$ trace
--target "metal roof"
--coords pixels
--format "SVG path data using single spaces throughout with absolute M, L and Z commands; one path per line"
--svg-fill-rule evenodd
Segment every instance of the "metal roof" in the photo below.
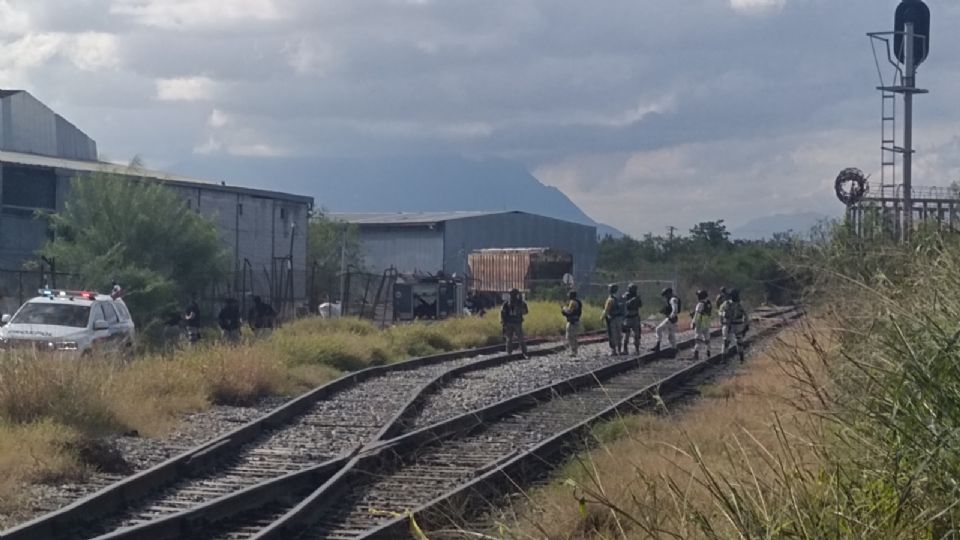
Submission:
M 517 211 L 453 211 L 449 212 L 425 212 L 409 213 L 405 212 L 389 213 L 331 213 L 325 214 L 332 220 L 361 225 L 426 225 L 456 220 L 486 216 L 515 213 L 524 213 Z
M 107 162 L 78 160 L 6 151 L 0 151 L 0 162 L 34 166 L 66 169 L 83 172 L 99 172 L 132 176 L 139 176 L 154 179 L 206 184 L 216 184 L 216 182 L 191 178 L 170 173 L 139 168 L 131 168 L 130 166 Z
M 80 172 L 117 174 L 137 178 L 143 178 L 183 186 L 197 185 L 206 189 L 245 193 L 250 195 L 294 201 L 313 205 L 313 197 L 303 196 L 280 192 L 235 186 L 229 186 L 222 182 L 198 179 L 165 172 L 131 167 L 127 165 L 98 161 L 87 161 L 5 151 L 0 151 L 0 163 L 9 163 L 28 166 L 56 168 Z

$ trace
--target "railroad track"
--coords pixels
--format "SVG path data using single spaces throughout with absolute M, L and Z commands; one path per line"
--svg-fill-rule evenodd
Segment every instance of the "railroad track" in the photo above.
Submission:
M 306 540 L 332 539 L 403 538 L 409 536 L 409 514 L 428 522 L 430 513 L 458 515 L 475 500 L 487 500 L 499 491 L 512 490 L 521 479 L 557 460 L 565 446 L 596 422 L 626 410 L 635 410 L 637 402 L 650 401 L 653 395 L 667 391 L 724 358 L 721 354 L 702 361 L 692 360 L 692 355 L 682 354 L 672 358 L 657 358 L 652 355 L 616 363 L 539 389 L 448 420 L 366 449 L 319 489 L 283 515 L 269 516 L 274 521 L 251 538 L 266 540 L 296 538 Z M 774 318 L 759 332 L 763 336 L 785 323 Z
M 0 538 L 42 540 L 93 538 L 181 513 L 270 480 L 305 471 L 331 475 L 338 462 L 364 445 L 380 439 L 407 398 L 418 393 L 424 384 L 453 369 L 477 362 L 489 365 L 519 360 L 521 356 L 498 354 L 503 346 L 494 346 L 427 357 L 396 364 L 371 368 L 348 375 L 292 401 L 251 423 L 152 468 L 115 483 L 65 508 L 1 533 Z M 533 358 L 556 353 L 564 347 L 540 339 L 531 341 Z M 587 342 L 603 341 L 601 336 L 589 335 Z M 329 462 L 329 468 L 316 466 Z
M 358 372 L 321 388 L 226 436 L 108 488 L 65 509 L 1 534 L 0 538 L 58 539 L 63 538 L 138 539 L 195 538 L 289 538 L 293 531 L 306 531 L 309 538 L 361 538 L 390 520 L 389 514 L 371 514 L 371 510 L 389 512 L 421 505 L 423 496 L 440 494 L 481 473 L 497 470 L 501 462 L 525 454 L 525 449 L 577 419 L 603 414 L 603 409 L 647 380 L 664 381 L 691 361 L 682 357 L 654 362 L 651 354 L 632 360 L 608 356 L 599 344 L 592 355 L 577 359 L 555 355 L 563 346 L 543 346 L 532 352 L 530 359 L 501 355 L 478 358 L 492 349 L 463 352 Z M 557 422 L 524 421 L 524 411 L 542 410 Z M 413 486 L 419 498 L 400 499 Z M 456 455 L 474 454 L 473 460 L 452 461 Z M 613 381 L 634 372 L 641 379 Z M 496 421 L 517 410 L 517 420 Z M 566 398 L 551 398 L 593 386 Z M 690 339 L 681 340 L 683 348 L 693 345 Z M 379 489 L 388 495 L 378 499 Z

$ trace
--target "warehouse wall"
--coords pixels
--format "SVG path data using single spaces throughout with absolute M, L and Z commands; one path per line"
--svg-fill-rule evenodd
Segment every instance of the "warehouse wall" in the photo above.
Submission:
M 307 258 L 307 226 L 310 208 L 308 203 L 277 199 L 201 184 L 194 186 L 169 185 L 193 208 L 216 223 L 221 239 L 231 258 L 232 269 L 242 270 L 243 260 L 248 258 L 252 267 L 254 292 L 266 298 L 271 296 L 271 284 L 277 282 L 277 276 L 285 270 L 274 264 L 274 257 L 289 257 L 291 249 L 291 233 L 293 243 L 294 297 L 298 304 L 306 300 Z M 32 208 L 11 207 L 8 201 L 0 200 L 0 269 L 15 270 L 22 268 L 25 262 L 35 258 L 35 252 L 48 237 L 46 222 L 36 219 Z M 17 170 L 36 170 L 38 175 L 56 175 L 56 198 L 53 210 L 62 210 L 65 201 L 69 196 L 70 183 L 77 173 L 69 170 L 2 164 L 0 168 L 0 194 L 3 193 L 3 169 L 14 166 Z M 231 279 L 224 287 L 233 287 L 236 283 Z
M 578 283 L 588 282 L 595 268 L 598 248 L 595 227 L 524 213 L 514 212 L 453 220 L 446 223 L 444 247 L 445 272 L 465 275 L 467 271 L 467 257 L 471 251 L 492 248 L 527 248 L 544 247 L 558 249 L 571 253 L 574 259 L 574 275 Z
M 229 253 L 235 270 L 242 275 L 245 260 L 249 262 L 247 272 L 255 294 L 266 298 L 271 296 L 271 284 L 278 283 L 279 275 L 284 272 L 283 268 L 274 262 L 274 257 L 289 257 L 291 253 L 291 233 L 293 252 L 294 296 L 298 302 L 306 299 L 307 262 L 307 231 L 310 207 L 306 204 L 257 196 L 228 190 L 214 189 L 200 185 L 196 187 L 172 186 L 188 203 L 190 207 L 216 222 L 223 242 Z M 241 285 L 237 277 L 237 287 Z
M 0 125 L 2 125 L 2 137 L 0 137 L 0 149 L 8 151 L 43 155 L 68 159 L 76 159 L 92 161 L 97 159 L 96 143 L 77 128 L 25 91 L 4 96 L 0 101 Z
M 435 273 L 443 269 L 444 252 L 443 247 L 443 224 L 438 224 L 432 229 L 428 226 L 361 225 L 360 230 L 361 252 L 363 256 L 364 269 L 370 272 L 380 273 L 392 266 L 402 273 L 411 273 L 416 272 Z

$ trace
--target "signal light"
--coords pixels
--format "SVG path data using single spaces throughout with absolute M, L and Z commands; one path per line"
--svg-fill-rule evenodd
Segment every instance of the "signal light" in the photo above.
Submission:
M 901 63 L 905 63 L 905 56 L 904 31 L 907 23 L 912 23 L 914 30 L 914 65 L 919 66 L 926 58 L 929 52 L 930 32 L 930 12 L 928 6 L 921 0 L 903 0 L 896 10 L 895 15 L 895 20 L 894 51 Z

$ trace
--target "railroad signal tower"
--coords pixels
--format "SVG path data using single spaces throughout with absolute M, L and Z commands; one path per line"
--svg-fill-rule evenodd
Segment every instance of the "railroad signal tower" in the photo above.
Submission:
M 913 154 L 913 96 L 929 92 L 916 86 L 916 71 L 929 54 L 930 30 L 930 10 L 922 0 L 902 0 L 895 13 L 895 23 L 893 32 L 872 32 L 867 34 L 870 38 L 880 81 L 878 88 L 882 95 L 881 120 L 881 176 L 879 198 L 885 214 L 889 205 L 887 201 L 892 201 L 894 218 L 902 240 L 908 239 L 913 226 L 914 209 L 912 168 Z M 897 96 L 903 96 L 903 120 L 902 145 L 897 145 Z M 881 52 L 885 52 L 885 61 L 894 67 L 892 79 L 888 82 L 884 76 L 881 59 Z M 897 166 L 898 156 L 902 162 L 902 184 L 897 184 Z

